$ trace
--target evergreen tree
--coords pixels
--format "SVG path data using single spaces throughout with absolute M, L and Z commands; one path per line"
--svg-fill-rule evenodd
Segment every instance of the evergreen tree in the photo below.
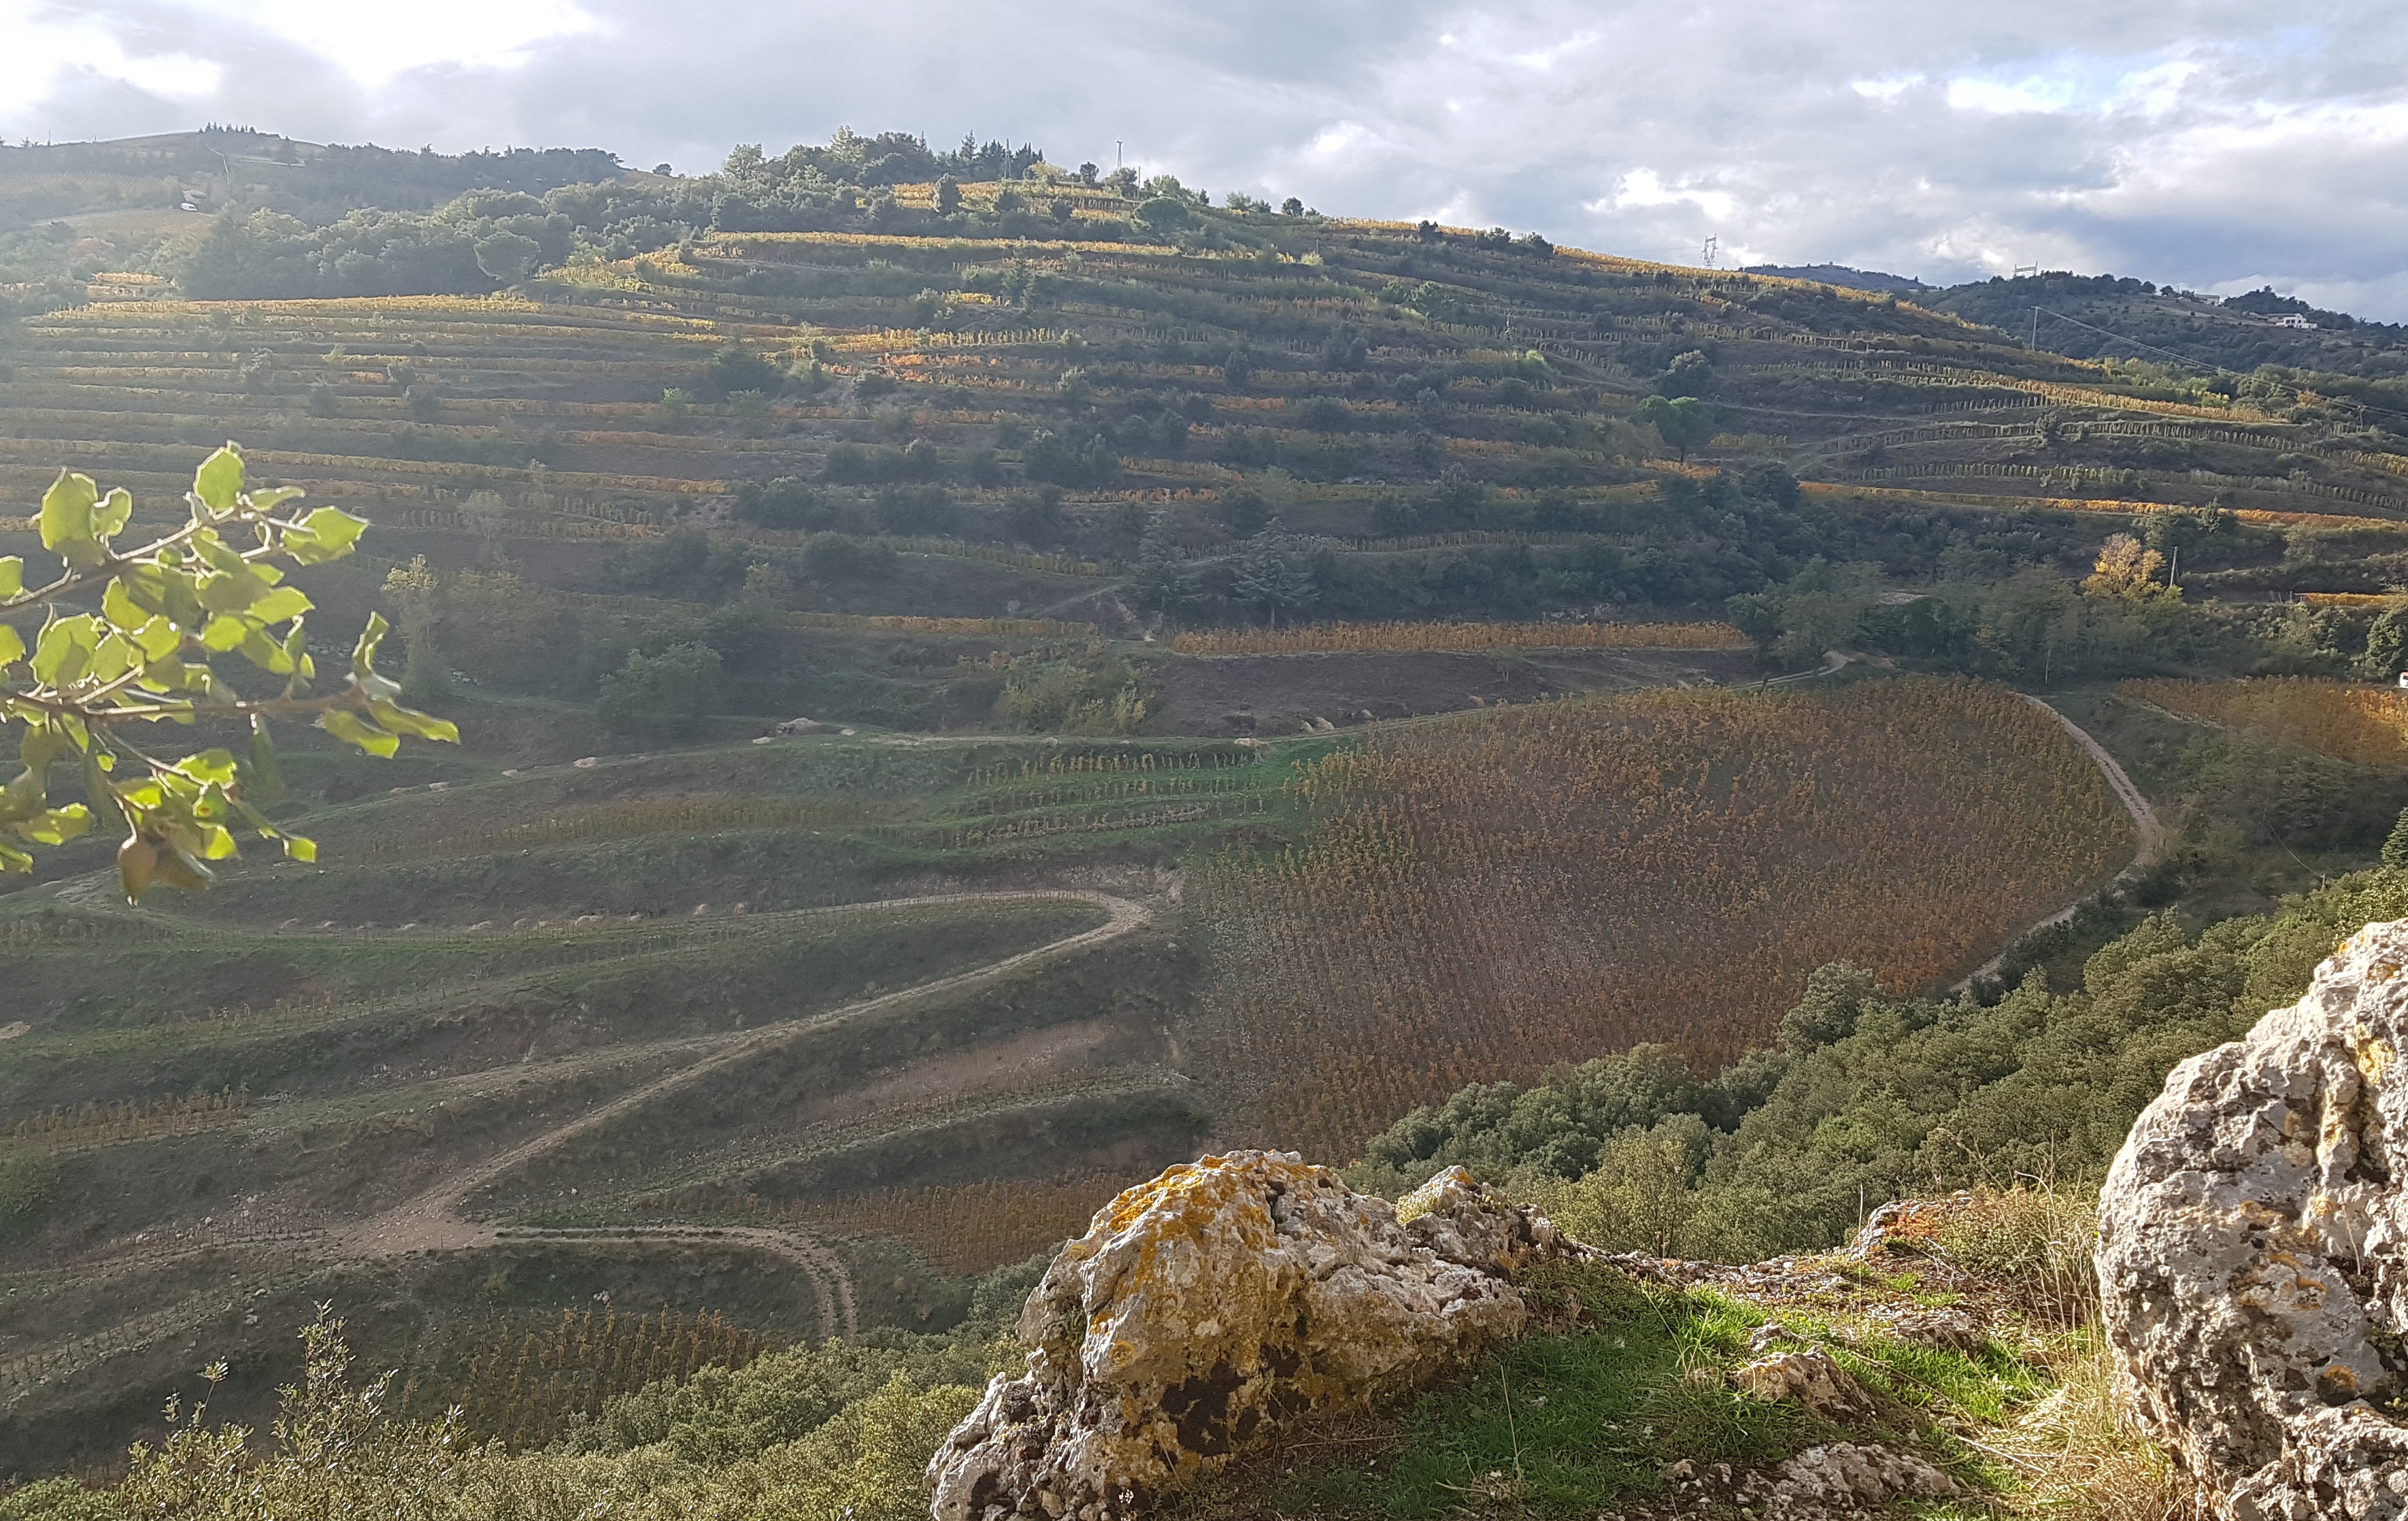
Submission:
M 2381 849 L 2380 857 L 2384 867 L 2395 868 L 2408 868 L 2408 810 L 2403 810 Z
M 1283 611 L 1292 615 L 1318 598 L 1319 589 L 1310 569 L 1299 562 L 1296 540 L 1274 521 L 1247 541 L 1233 576 L 1232 595 L 1238 601 L 1262 610 L 1273 628 L 1278 627 Z
M 1147 524 L 1140 544 L 1138 564 L 1129 582 L 1130 595 L 1140 610 L 1167 615 L 1197 601 L 1201 593 L 1195 574 L 1179 561 L 1170 513 L 1157 511 Z

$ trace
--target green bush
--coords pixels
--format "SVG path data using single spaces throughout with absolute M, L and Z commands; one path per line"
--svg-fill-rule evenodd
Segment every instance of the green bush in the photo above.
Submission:
M 604 678 L 595 711 L 605 725 L 615 732 L 682 736 L 692 734 L 716 704 L 722 669 L 721 653 L 706 643 L 692 641 L 674 644 L 658 655 L 649 656 L 638 651 L 630 653 L 619 669 Z
M 1353 1180 L 1393 1196 L 1452 1163 L 1523 1190 L 1601 1245 L 1723 1258 L 1819 1247 L 1840 1241 L 1871 1207 L 1922 1191 L 2034 1181 L 2073 1187 L 2096 1184 L 2174 1063 L 2242 1034 L 2270 1009 L 2296 999 L 2334 945 L 2367 922 L 2408 916 L 2408 870 L 2382 869 L 2344 877 L 2267 915 L 2230 919 L 2193 933 L 2168 913 L 2151 917 L 2090 957 L 2079 991 L 2056 996 L 2037 975 L 1996 1003 L 1891 997 L 1854 967 L 1821 968 L 1780 1026 L 1777 1043 L 1701 1082 L 1667 1048 L 1644 1047 L 1552 1072 L 1526 1090 L 1507 1083 L 1476 1086 L 1409 1115 L 1369 1142 Z
M 0 1155 L 0 1241 L 31 1234 L 49 1219 L 55 1206 L 60 1168 L 54 1157 L 39 1152 Z

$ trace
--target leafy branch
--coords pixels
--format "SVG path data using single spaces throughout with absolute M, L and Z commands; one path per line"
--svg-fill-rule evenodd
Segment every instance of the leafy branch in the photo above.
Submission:
M 63 469 L 32 525 L 64 566 L 55 580 L 28 589 L 22 557 L 0 557 L 0 617 L 40 607 L 45 620 L 30 647 L 17 626 L 0 620 L 0 726 L 22 724 L 19 774 L 0 788 L 0 870 L 30 871 L 34 847 L 57 846 L 102 823 L 124 832 L 117 861 L 127 898 L 136 901 L 154 881 L 197 890 L 213 879 L 208 862 L 236 856 L 236 827 L 279 842 L 290 859 L 314 860 L 314 843 L 274 827 L 244 795 L 270 801 L 280 790 L 269 718 L 307 714 L 333 738 L 389 759 L 404 736 L 457 742 L 455 725 L 398 705 L 399 685 L 374 669 L 388 623 L 372 612 L 354 647 L 347 678 L 332 691 L 313 693 L 317 667 L 305 643 L 305 617 L 315 606 L 277 562 L 306 568 L 349 555 L 368 524 L 332 507 L 286 510 L 298 488 L 246 491 L 240 449 L 230 442 L 198 466 L 185 524 L 140 547 L 121 551 L 113 541 L 132 519 L 133 500 L 122 487 L 103 494 L 90 477 Z M 167 760 L 138 746 L 122 731 L 136 725 L 204 721 L 248 725 L 251 739 L 244 757 L 219 747 Z M 245 697 L 211 667 L 211 658 L 231 653 L 284 682 L 277 696 Z M 49 773 L 61 761 L 79 765 L 85 801 L 51 806 Z M 64 610 L 70 598 L 88 605 L 96 590 L 98 611 Z

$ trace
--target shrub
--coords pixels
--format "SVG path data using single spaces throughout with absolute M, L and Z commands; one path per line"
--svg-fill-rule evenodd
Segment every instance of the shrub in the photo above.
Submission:
M 894 573 L 896 556 L 891 546 L 859 540 L 844 535 L 827 534 L 813 538 L 804 551 L 804 567 L 809 575 L 823 581 L 860 581 L 882 579 Z
M 639 651 L 630 653 L 620 668 L 603 679 L 595 711 L 604 725 L 615 732 L 682 736 L 691 734 L 716 703 L 723 663 L 719 651 L 709 645 L 693 640 L 673 645 L 657 656 L 648 656 Z
M 733 343 L 718 352 L 706 366 L 705 382 L 714 395 L 724 399 L 740 391 L 759 392 L 764 396 L 774 396 L 782 387 L 786 378 L 784 368 L 775 361 Z
M 59 1167 L 54 1157 L 39 1152 L 0 1155 L 0 1241 L 29 1235 L 48 1220 L 55 1206 Z

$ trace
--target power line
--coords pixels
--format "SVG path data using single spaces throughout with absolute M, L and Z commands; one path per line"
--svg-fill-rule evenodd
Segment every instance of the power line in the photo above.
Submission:
M 2037 320 L 2042 314 L 2147 352 L 2164 355 L 2181 365 L 2218 374 L 2229 372 L 2228 366 L 2208 364 L 2172 351 L 2114 332 L 2036 305 L 2032 309 L 2034 314 L 2032 349 L 2037 349 Z M 2385 416 L 2408 418 L 2408 413 L 2367 404 L 2353 396 L 2339 398 L 2362 412 L 2372 411 Z M 2298 387 L 2286 387 L 2297 401 Z

